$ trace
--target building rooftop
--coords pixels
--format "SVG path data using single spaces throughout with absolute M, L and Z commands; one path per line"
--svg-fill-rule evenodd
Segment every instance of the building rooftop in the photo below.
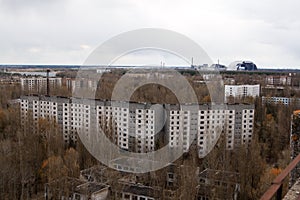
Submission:
M 63 178 L 55 180 L 51 182 L 46 184 L 45 191 L 45 196 L 52 198 L 59 198 L 68 196 L 73 193 L 90 196 L 94 193 L 109 187 L 108 185 L 98 183 L 94 182 L 87 182 L 79 179 L 68 177 L 63 177 Z M 64 192 L 62 194 L 61 190 L 62 191 Z
M 107 182 L 107 178 L 105 174 L 107 167 L 101 166 L 102 165 L 97 165 L 90 168 L 86 169 L 80 171 L 80 175 L 81 179 L 83 179 L 90 182 L 94 182 L 105 183 Z
M 75 192 L 81 194 L 85 194 L 90 195 L 103 189 L 109 186 L 105 185 L 104 185 L 94 182 L 87 182 L 80 185 L 77 185 L 74 191 Z
M 150 197 L 155 198 L 159 198 L 160 196 L 160 189 L 158 188 L 147 186 L 146 186 L 142 184 L 136 183 L 138 184 L 128 183 L 130 182 L 119 181 L 118 184 L 117 188 L 121 189 L 121 190 L 123 193 L 134 194 L 134 195 Z
M 23 99 L 30 100 L 34 100 L 39 101 L 37 100 L 48 101 L 53 101 L 65 103 L 83 103 L 93 105 L 97 105 L 112 106 L 110 105 L 128 107 L 133 108 L 150 109 L 152 105 L 155 105 L 156 103 L 152 104 L 152 103 L 141 102 L 137 102 L 115 101 L 107 100 L 93 99 L 83 98 L 71 97 L 55 96 L 39 95 L 33 94 L 31 95 L 24 95 L 20 97 L 21 101 Z M 187 103 L 185 104 L 161 104 L 172 109 L 178 109 L 181 107 L 185 108 L 199 106 L 199 108 L 204 109 L 208 109 L 212 108 L 221 109 L 232 106 L 231 104 L 225 104 L 227 103 L 219 104 L 214 103 L 195 104 Z M 254 108 L 254 104 L 248 105 L 250 104 L 239 103 L 238 105 L 249 108 Z

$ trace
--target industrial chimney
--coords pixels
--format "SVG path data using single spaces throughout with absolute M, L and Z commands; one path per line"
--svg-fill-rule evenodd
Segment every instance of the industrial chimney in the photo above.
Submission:
M 46 91 L 47 89 L 46 94 L 48 97 L 50 94 L 50 89 L 49 76 L 50 69 L 47 69 L 47 86 Z

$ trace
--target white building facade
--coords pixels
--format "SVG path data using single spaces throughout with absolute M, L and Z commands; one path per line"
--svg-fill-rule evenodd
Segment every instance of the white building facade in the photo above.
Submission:
M 293 105 L 299 106 L 300 104 L 300 98 L 296 98 L 280 97 L 264 97 L 263 95 L 262 99 L 262 103 L 265 104 L 281 104 L 286 106 Z
M 20 102 L 22 125 L 27 126 L 28 117 L 32 116 L 34 127 L 38 127 L 38 122 L 40 118 L 51 118 L 61 127 L 64 141 L 68 143 L 76 143 L 78 134 L 84 134 L 88 136 L 96 131 L 97 134 L 103 131 L 109 139 L 121 149 L 141 153 L 145 153 L 154 151 L 168 144 L 168 148 L 182 148 L 183 153 L 188 152 L 193 144 L 198 149 L 199 157 L 205 156 L 212 148 L 219 138 L 220 134 L 224 134 L 226 141 L 226 146 L 229 150 L 241 145 L 250 143 L 253 135 L 254 111 L 254 105 L 242 105 L 244 104 L 216 106 L 206 105 L 155 105 L 140 103 L 112 102 L 108 101 L 96 101 L 73 98 L 35 96 L 23 96 Z
M 138 153 L 143 153 L 147 152 L 154 151 L 155 143 L 155 115 L 154 110 L 148 109 L 136 109 L 136 128 L 135 126 L 136 134 L 136 149 Z
M 39 93 L 40 92 L 46 92 L 47 86 L 47 78 L 43 77 L 31 77 L 29 78 L 20 78 L 21 88 L 24 91 L 35 92 Z M 49 77 L 49 87 L 52 88 L 61 87 L 62 83 L 62 79 L 60 78 L 53 77 Z
M 226 148 L 230 150 L 235 149 L 233 148 L 245 144 L 250 144 L 252 139 L 254 118 L 254 105 L 241 105 L 230 105 L 210 108 L 205 106 L 201 106 L 199 111 L 198 128 L 197 142 L 199 153 L 199 157 L 203 157 L 209 153 L 216 143 L 221 134 L 224 134 Z
M 253 97 L 259 97 L 260 95 L 260 86 L 259 84 L 257 85 L 225 85 L 225 102 L 227 102 L 228 98 L 236 98 Z
M 198 114 L 197 112 L 199 108 L 199 105 L 183 105 L 179 106 L 171 105 L 168 108 L 167 128 L 168 138 L 168 143 L 171 148 L 175 148 L 180 147 L 184 153 L 188 152 L 191 145 L 195 140 L 196 138 L 197 132 L 197 128 L 198 124 L 197 123 L 198 119 L 197 118 Z

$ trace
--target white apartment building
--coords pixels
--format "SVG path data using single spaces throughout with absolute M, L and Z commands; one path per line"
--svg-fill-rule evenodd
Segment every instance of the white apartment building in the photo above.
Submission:
M 38 97 L 34 97 L 31 99 L 21 99 L 20 105 L 21 113 L 21 124 L 24 129 L 26 125 L 28 127 L 26 128 L 32 128 L 32 131 L 36 131 L 39 127 L 39 123 L 38 123 L 40 118 L 46 118 L 52 120 L 55 122 L 59 121 L 58 120 L 58 111 L 57 102 L 48 101 L 44 100 L 39 100 L 39 98 Z M 31 115 L 32 123 L 29 127 L 28 123 L 26 123 L 29 116 L 30 115 Z
M 55 122 L 59 124 L 63 134 L 63 138 L 65 142 L 76 142 L 78 133 L 90 134 L 92 121 L 90 111 L 91 113 L 91 108 L 90 104 L 77 99 L 71 99 L 55 97 L 50 97 L 40 96 L 42 97 L 34 96 L 26 96 L 21 98 L 21 107 L 20 105 L 21 112 L 21 123 L 24 127 L 27 123 L 28 117 L 32 117 L 32 130 L 36 131 L 38 128 L 38 122 L 40 118 L 46 118 L 54 120 Z
M 71 78 L 65 78 L 64 81 L 64 83 L 66 87 L 69 91 L 74 92 L 76 84 L 75 83 L 75 79 Z
M 29 112 L 29 100 L 25 99 L 20 99 L 20 112 L 21 126 L 24 131 L 27 127 L 28 127 L 30 122 L 28 118 Z
M 131 119 L 134 119 L 133 123 L 135 124 L 135 130 L 131 131 L 134 133 L 136 147 L 135 145 L 135 151 L 139 153 L 145 153 L 155 151 L 159 144 L 160 139 L 162 139 L 163 135 L 163 129 L 166 117 L 163 106 L 155 104 L 156 105 L 146 104 L 138 104 L 134 103 L 131 107 L 136 116 Z
M 289 85 L 290 86 L 292 82 L 292 77 L 287 75 L 276 76 L 274 75 L 271 75 L 267 76 L 265 80 L 266 80 L 266 84 L 268 85 L 281 86 Z
M 97 126 L 97 132 L 103 131 L 106 132 L 108 138 L 115 144 L 117 144 L 117 134 L 115 134 L 116 130 L 116 124 L 114 119 L 113 118 L 112 106 L 107 106 L 103 104 L 104 105 L 97 105 L 96 108 L 96 114 L 98 123 Z
M 260 94 L 260 86 L 259 84 L 257 85 L 225 85 L 225 102 L 227 102 L 228 98 L 236 98 L 253 97 L 258 97 Z
M 237 116 L 240 117 L 242 122 L 241 131 L 241 143 L 244 144 L 249 144 L 251 142 L 253 133 L 254 119 L 254 109 L 243 109 L 242 112 L 242 116 Z
M 135 129 L 136 137 L 135 135 L 136 141 L 136 151 L 139 153 L 144 153 L 152 151 L 154 151 L 155 143 L 155 111 L 150 109 L 136 109 L 136 121 L 135 125 L 136 125 Z
M 279 97 L 262 97 L 262 103 L 265 104 L 282 104 L 286 106 L 293 104 L 298 105 L 296 106 L 300 105 L 300 100 L 299 98 L 295 98 Z
M 252 138 L 253 131 L 254 115 L 254 105 L 229 105 L 227 106 L 222 106 L 218 108 L 214 107 L 215 108 L 211 109 L 207 106 L 201 106 L 199 111 L 197 143 L 199 152 L 199 157 L 203 157 L 209 153 L 216 143 L 220 135 L 221 134 L 225 134 L 225 138 L 226 148 L 230 150 L 241 145 L 250 143 Z
M 188 152 L 190 141 L 190 124 L 189 126 L 190 120 L 190 111 L 175 110 L 171 110 L 170 112 L 169 137 L 169 146 L 171 147 L 175 147 L 182 146 L 184 152 Z
M 207 109 L 199 110 L 199 117 L 198 124 L 199 122 L 198 131 L 198 138 L 197 138 L 199 150 L 199 157 L 204 156 L 208 154 L 210 150 L 214 147 L 220 134 L 225 134 L 226 144 L 227 149 L 233 149 L 234 137 L 235 114 L 234 110 L 229 110 L 225 108 L 221 109 L 211 110 Z
M 114 107 L 112 108 L 113 112 L 113 119 L 115 119 L 115 121 L 117 128 L 117 133 L 116 131 L 117 139 L 117 143 L 120 148 L 127 150 L 129 150 L 129 108 L 120 106 L 116 107 Z
M 47 78 L 45 77 L 32 77 L 28 78 L 20 78 L 21 86 L 21 87 L 23 91 L 36 92 L 46 92 L 47 86 Z M 61 87 L 62 83 L 62 79 L 61 78 L 51 77 L 49 79 L 49 87 L 52 88 Z
M 254 109 L 254 105 L 226 105 L 222 106 L 200 105 L 155 105 L 140 103 L 135 103 L 100 101 L 86 100 L 75 98 L 51 97 L 41 96 L 23 96 L 20 101 L 22 125 L 28 127 L 27 118 L 31 115 L 33 119 L 33 126 L 38 127 L 38 118 L 50 118 L 56 121 L 62 129 L 64 141 L 68 143 L 72 142 L 76 143 L 78 133 L 88 136 L 94 132 L 91 130 L 104 131 L 107 137 L 120 148 L 127 151 L 133 151 L 139 153 L 145 153 L 154 151 L 166 144 L 171 148 L 182 148 L 182 152 L 188 152 L 191 145 L 193 144 L 198 148 L 199 154 L 199 158 L 205 156 L 212 148 L 221 133 L 225 134 L 227 149 L 232 149 L 240 145 L 250 143 L 253 133 Z M 160 143 L 164 140 L 164 144 Z
M 169 109 L 168 122 L 167 127 L 168 137 L 169 147 L 173 148 L 176 147 L 182 147 L 183 152 L 188 152 L 190 147 L 190 146 L 196 138 L 197 132 L 197 119 L 199 106 L 197 105 L 182 105 L 181 108 L 178 106 L 171 106 L 167 109 Z
M 91 128 L 91 124 L 90 105 L 86 105 L 79 103 L 65 103 L 63 106 L 63 125 L 64 136 L 65 140 L 69 139 L 73 141 L 77 141 L 77 133 L 84 134 L 87 136 L 90 134 Z
M 125 106 L 125 104 L 120 103 L 112 105 L 103 103 L 100 105 L 96 105 L 96 110 L 97 128 L 97 132 L 104 131 L 106 135 L 110 140 L 121 148 L 125 150 L 129 150 L 130 145 L 129 138 L 129 108 Z
M 56 122 L 58 121 L 58 117 L 57 104 L 56 102 L 42 101 L 34 100 L 33 103 L 32 107 L 33 121 L 35 125 L 35 127 L 39 128 L 38 119 L 41 118 L 45 118 L 53 120 Z

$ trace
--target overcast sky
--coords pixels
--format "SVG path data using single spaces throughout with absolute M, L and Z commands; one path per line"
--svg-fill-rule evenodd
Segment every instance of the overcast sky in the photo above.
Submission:
M 195 0 L 189 1 L 177 0 L 161 1 L 148 0 L 25 0 L 0 0 L 0 64 L 82 64 L 90 53 L 103 42 L 120 33 L 141 28 L 162 28 L 172 30 L 185 35 L 199 44 L 216 63 L 219 59 L 221 63 L 227 65 L 234 61 L 241 60 L 252 60 L 261 68 L 269 67 L 284 68 L 300 68 L 300 0 L 252 0 L 210 0 L 205 1 Z M 145 64 L 159 64 L 159 59 L 163 60 L 164 54 L 161 58 L 155 58 L 151 61 L 147 60 Z M 134 56 L 129 56 L 122 60 L 127 64 L 134 61 Z M 176 64 L 176 59 L 172 61 L 164 60 L 164 62 L 175 62 L 170 64 Z

